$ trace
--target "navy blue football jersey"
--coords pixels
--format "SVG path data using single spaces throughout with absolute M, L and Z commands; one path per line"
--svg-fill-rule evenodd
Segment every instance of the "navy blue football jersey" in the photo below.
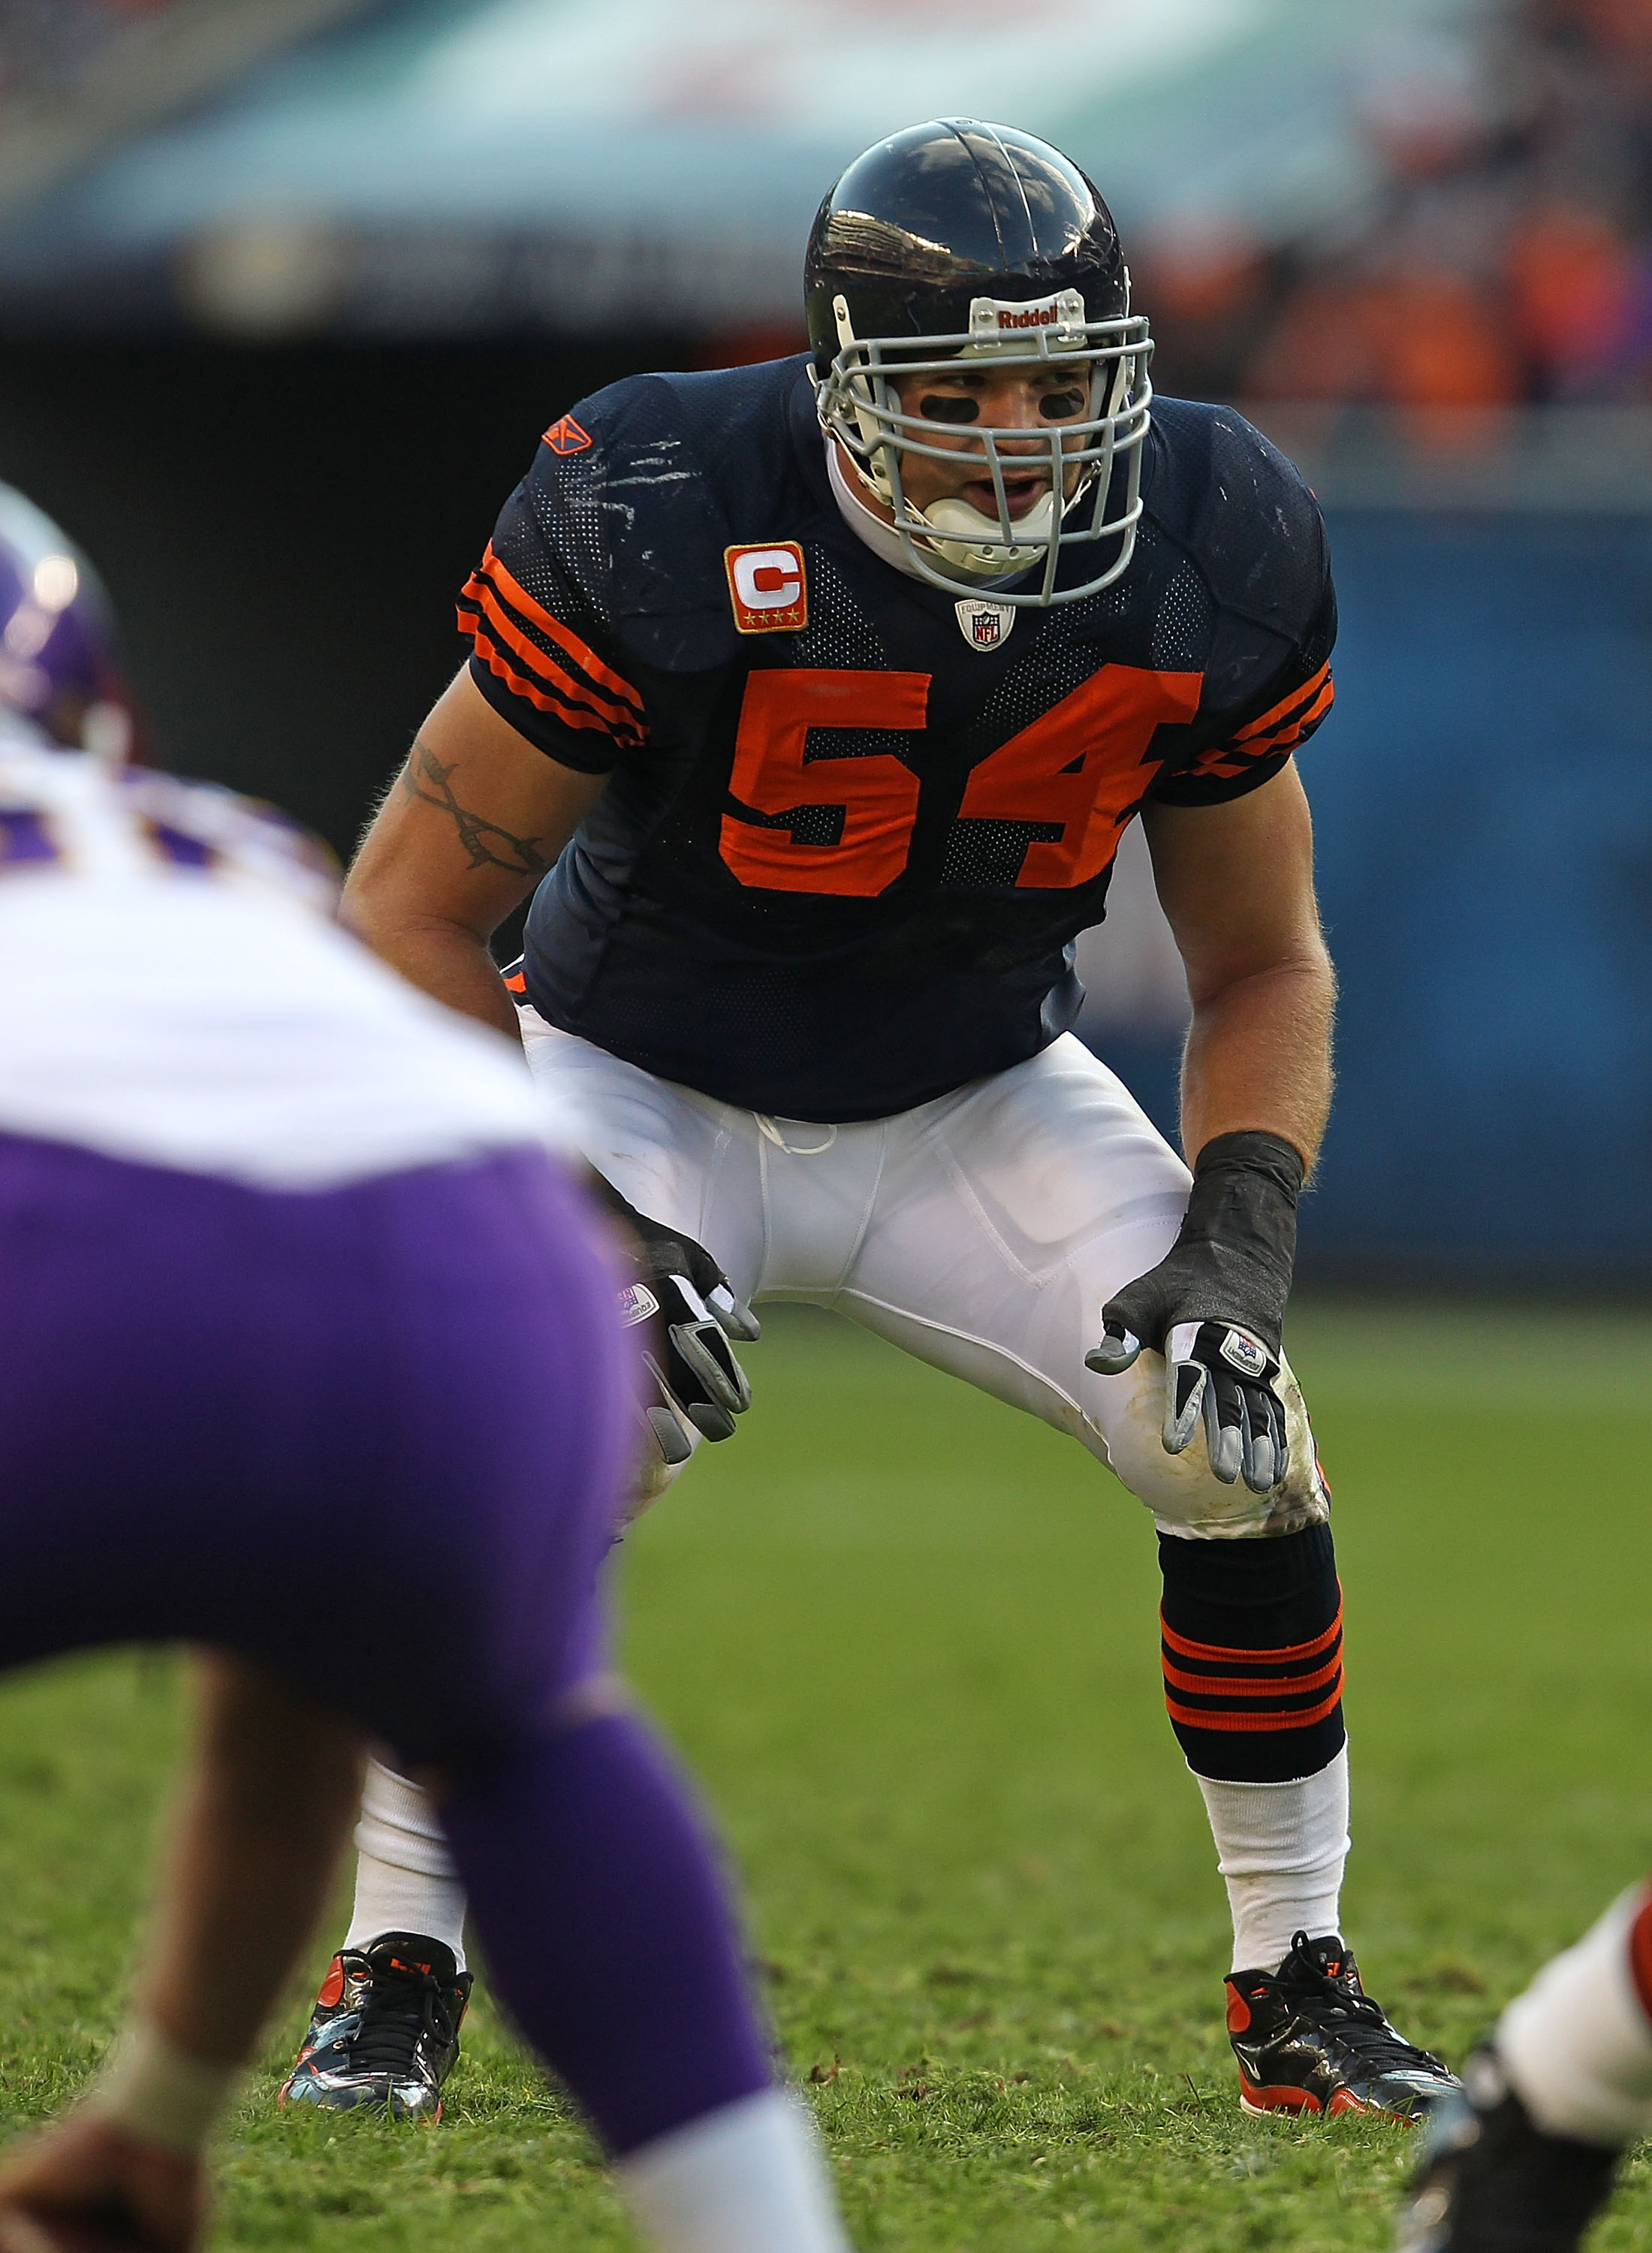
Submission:
M 1146 801 L 1214 805 L 1275 774 L 1328 709 L 1335 602 L 1319 511 L 1292 466 L 1230 409 L 1158 401 L 1141 481 L 1145 508 L 1130 568 L 1103 592 L 1044 610 L 993 604 L 991 589 L 931 588 L 875 554 L 846 522 L 833 496 L 804 357 L 754 367 L 627 378 L 554 424 L 460 600 L 475 681 L 498 711 L 552 759 L 612 780 L 531 904 L 524 970 L 526 994 L 547 1020 L 664 1078 L 773 1116 L 840 1122 L 892 1114 L 1034 1055 L 1072 1024 L 1082 1001 L 1071 942 L 1102 917 L 1119 837 Z M 1097 569 L 1085 547 L 1067 550 L 1061 584 Z

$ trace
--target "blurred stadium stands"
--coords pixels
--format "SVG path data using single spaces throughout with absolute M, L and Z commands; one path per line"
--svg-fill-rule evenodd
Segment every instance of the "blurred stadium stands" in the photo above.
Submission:
M 58 184 L 0 234 L 0 278 L 12 328 L 24 320 L 101 329 L 196 324 L 249 335 L 660 334 L 796 325 L 796 248 L 825 184 L 868 142 L 916 115 L 1005 113 L 1051 135 L 1114 187 L 1126 223 L 1184 231 L 1210 216 L 1272 243 L 1335 215 L 1352 225 L 1382 189 L 1375 153 L 1348 123 L 1349 89 L 1365 66 L 1366 12 L 1340 0 L 699 0 L 692 9 L 640 0 L 378 0 L 328 36 L 305 41 L 217 87 L 182 82 L 175 115 Z M 1384 0 L 1393 34 L 1425 44 L 1457 24 L 1469 0 Z M 284 0 L 175 0 L 210 26 L 280 12 Z
M 271 53 L 361 10 L 366 0 L 0 0 L 0 216 L 27 209 L 51 189 L 147 126 L 160 123 Z
M 1341 1106 L 1303 1235 L 1307 1268 L 1324 1278 L 1645 1287 L 1652 1280 L 1652 0 L 0 0 L 0 473 L 33 491 L 101 558 L 122 607 L 164 755 L 285 800 L 345 846 L 451 664 L 450 596 L 547 420 L 634 366 L 710 364 L 792 347 L 799 243 L 816 198 L 843 161 L 881 131 L 926 112 L 1003 115 L 1069 145 L 1120 212 L 1165 390 L 1237 401 L 1302 464 L 1329 517 L 1344 609 L 1338 712 L 1303 760 L 1320 826 L 1323 894 L 1344 985 Z M 1093 994 L 1084 1032 L 1168 1120 L 1183 996 L 1133 842 L 1108 927 L 1081 943 Z

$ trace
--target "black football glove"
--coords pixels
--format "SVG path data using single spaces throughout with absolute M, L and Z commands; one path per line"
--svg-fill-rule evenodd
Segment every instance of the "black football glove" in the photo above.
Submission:
M 628 1328 L 649 1325 L 641 1357 L 653 1397 L 641 1411 L 652 1442 L 667 1468 L 687 1461 L 693 1449 L 687 1425 L 712 1441 L 732 1436 L 735 1417 L 750 1406 L 751 1389 L 728 1340 L 756 1340 L 761 1329 L 753 1310 L 738 1300 L 720 1266 L 698 1243 L 638 1212 L 610 1184 L 598 1175 L 595 1182 L 604 1203 L 624 1224 L 633 1277 L 621 1294 L 622 1319 Z
M 1279 1393 L 1282 1326 L 1293 1269 L 1297 1204 L 1304 1174 L 1303 1160 L 1293 1145 L 1268 1132 L 1247 1131 L 1217 1136 L 1198 1154 L 1187 1214 L 1177 1239 L 1163 1262 L 1119 1291 L 1102 1309 L 1104 1337 L 1085 1357 L 1086 1367 L 1107 1376 L 1130 1369 L 1144 1345 L 1164 1354 L 1168 1366 L 1163 1445 L 1174 1455 L 1186 1449 L 1202 1417 L 1211 1471 L 1225 1485 L 1241 1476 L 1254 1493 L 1265 1494 L 1283 1481 L 1290 1466 L 1286 1414 Z

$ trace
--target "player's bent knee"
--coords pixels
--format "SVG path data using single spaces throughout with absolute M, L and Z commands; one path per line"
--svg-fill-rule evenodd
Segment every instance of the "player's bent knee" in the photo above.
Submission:
M 1162 1357 L 1145 1350 L 1127 1377 L 1102 1380 L 1122 1390 L 1124 1397 L 1112 1402 L 1105 1434 L 1108 1459 L 1116 1475 L 1152 1513 L 1161 1531 L 1203 1539 L 1230 1539 L 1290 1532 L 1328 1518 L 1330 1500 L 1317 1463 L 1314 1440 L 1300 1389 L 1287 1364 L 1279 1384 L 1286 1405 L 1290 1460 L 1286 1479 L 1265 1495 L 1257 1495 L 1241 1480 L 1225 1485 L 1210 1472 L 1202 1429 L 1181 1455 L 1169 1454 L 1163 1445 L 1166 1372 Z

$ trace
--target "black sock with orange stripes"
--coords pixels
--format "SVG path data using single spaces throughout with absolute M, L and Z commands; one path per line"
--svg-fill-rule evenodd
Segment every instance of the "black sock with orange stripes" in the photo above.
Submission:
M 1162 1648 L 1168 1709 L 1175 1733 L 1195 1775 L 1244 1782 L 1281 1782 L 1313 1775 L 1334 1760 L 1343 1744 L 1341 1595 L 1330 1528 L 1322 1523 L 1279 1538 L 1199 1540 L 1159 1536 L 1163 1580 Z

